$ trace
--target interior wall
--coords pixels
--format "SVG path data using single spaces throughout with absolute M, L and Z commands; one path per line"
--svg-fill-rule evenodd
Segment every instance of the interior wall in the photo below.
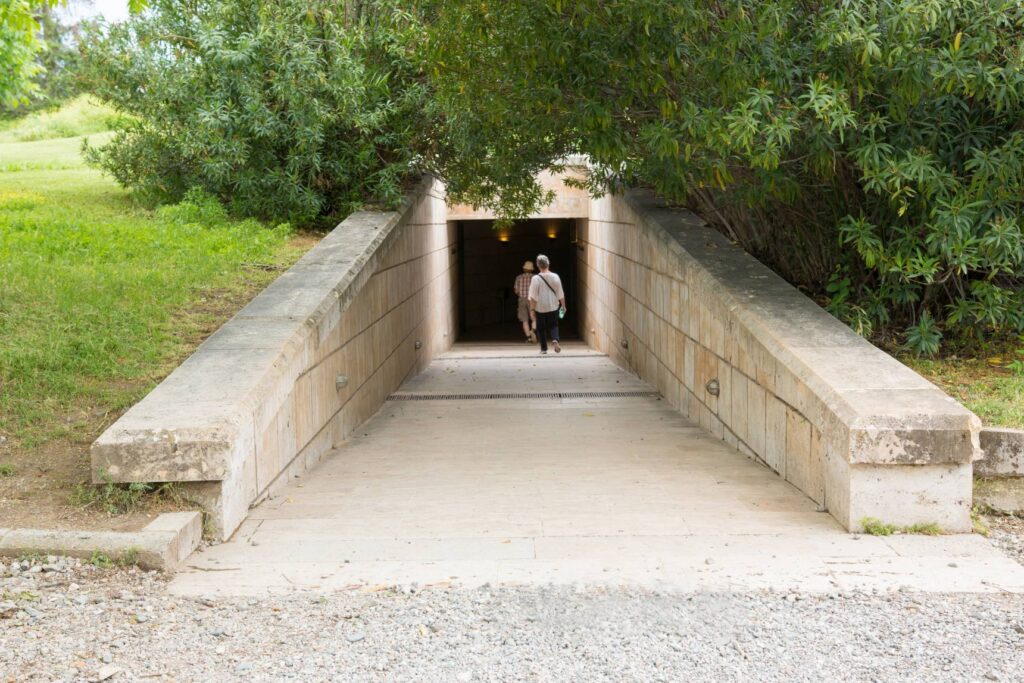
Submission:
M 566 294 L 569 313 L 559 326 L 562 337 L 570 337 L 576 334 L 576 228 L 572 219 L 542 219 L 517 222 L 508 228 L 495 228 L 493 221 L 460 221 L 458 225 L 460 261 L 460 338 L 468 340 L 486 340 L 519 339 L 523 334 L 517 318 L 517 298 L 514 291 L 514 280 L 522 271 L 522 265 L 525 260 L 535 261 L 537 254 L 544 253 L 551 260 L 553 272 L 559 274 Z

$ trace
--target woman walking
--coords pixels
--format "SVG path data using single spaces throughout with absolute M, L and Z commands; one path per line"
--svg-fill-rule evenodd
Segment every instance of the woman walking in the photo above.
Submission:
M 547 345 L 549 338 L 555 353 L 560 353 L 558 322 L 560 315 L 564 315 L 566 309 L 564 292 L 561 281 L 558 275 L 550 271 L 550 261 L 546 255 L 537 255 L 536 263 L 540 272 L 532 277 L 529 290 L 529 302 L 531 319 L 540 341 L 540 354 L 547 354 Z

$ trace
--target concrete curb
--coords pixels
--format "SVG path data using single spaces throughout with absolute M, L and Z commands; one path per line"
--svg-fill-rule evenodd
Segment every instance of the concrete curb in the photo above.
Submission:
M 974 463 L 974 471 L 976 475 L 988 477 L 1024 477 L 1024 430 L 1005 428 L 992 428 L 986 427 L 981 430 L 980 437 L 980 443 L 984 458 Z
M 140 531 L 130 532 L 21 529 L 0 529 L 0 556 L 16 557 L 31 553 L 62 555 L 89 560 L 97 551 L 114 560 L 134 555 L 133 562 L 143 568 L 173 571 L 198 547 L 202 534 L 202 515 L 198 511 L 161 514 Z

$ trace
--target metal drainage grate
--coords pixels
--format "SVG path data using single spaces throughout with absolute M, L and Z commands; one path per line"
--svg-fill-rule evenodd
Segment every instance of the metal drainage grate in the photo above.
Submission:
M 470 393 L 448 394 L 425 394 L 403 393 L 393 394 L 387 397 L 386 401 L 428 401 L 451 400 L 497 400 L 520 399 L 573 399 L 596 398 L 661 398 L 657 391 L 592 391 L 590 392 L 538 392 L 516 393 Z

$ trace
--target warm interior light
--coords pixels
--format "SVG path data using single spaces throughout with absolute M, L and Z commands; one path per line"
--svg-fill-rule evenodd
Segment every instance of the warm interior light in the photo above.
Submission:
M 549 240 L 553 240 L 557 238 L 557 230 L 553 227 L 551 227 L 547 229 L 547 236 Z
M 508 233 L 502 232 L 498 234 L 498 240 L 501 242 L 508 242 L 510 238 Z

